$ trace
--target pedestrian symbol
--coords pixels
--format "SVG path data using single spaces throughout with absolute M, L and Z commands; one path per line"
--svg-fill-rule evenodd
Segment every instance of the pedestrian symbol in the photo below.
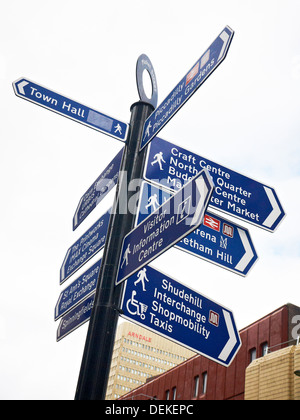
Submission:
M 152 127 L 151 122 L 151 120 L 147 126 L 144 138 L 147 136 L 149 137 L 150 135 L 150 128 Z
M 146 289 L 145 284 L 145 281 L 149 282 L 149 278 L 148 280 L 146 273 L 146 268 L 144 267 L 143 269 L 138 272 L 137 276 L 138 278 L 134 283 L 135 286 L 139 283 L 141 282 L 142 284 L 142 289 L 145 293 Z
M 157 194 L 153 194 L 155 195 L 150 196 L 148 200 L 148 204 L 144 207 L 147 209 L 152 206 L 153 207 L 152 211 L 155 211 L 160 205 L 157 199 Z
M 154 159 L 151 163 L 152 167 L 155 163 L 159 163 L 158 164 L 160 168 L 160 170 L 163 170 L 162 164 L 163 163 L 161 162 L 166 163 L 164 159 L 163 158 L 163 154 L 164 153 L 160 152 L 154 155 Z
M 113 128 L 115 128 L 114 133 L 120 133 L 118 134 L 122 135 L 122 128 L 120 124 L 119 123 Z
M 125 262 L 127 267 L 128 263 L 128 255 L 131 253 L 130 248 L 130 243 L 129 243 L 127 248 L 125 252 L 124 253 L 123 262 L 122 260 L 121 269 L 123 266 Z

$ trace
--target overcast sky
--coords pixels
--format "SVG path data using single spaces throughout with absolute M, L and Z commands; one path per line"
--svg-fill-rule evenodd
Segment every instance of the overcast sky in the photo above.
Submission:
M 87 328 L 87 324 L 56 344 L 56 333 L 58 322 L 54 323 L 54 307 L 62 288 L 59 284 L 59 271 L 67 250 L 113 203 L 114 189 L 76 231 L 72 232 L 72 218 L 82 195 L 124 145 L 119 141 L 16 97 L 11 82 L 23 76 L 88 106 L 125 122 L 130 122 L 130 105 L 139 99 L 136 86 L 135 69 L 138 56 L 143 53 L 148 55 L 154 67 L 158 84 L 158 104 L 166 97 L 227 24 L 235 33 L 227 58 L 198 91 L 159 134 L 163 138 L 275 188 L 287 215 L 274 233 L 237 221 L 249 230 L 259 259 L 247 277 L 242 277 L 175 249 L 171 249 L 157 259 L 152 265 L 233 311 L 239 330 L 288 302 L 300 306 L 299 265 L 300 243 L 299 215 L 300 165 L 299 141 L 300 125 L 299 113 L 300 81 L 300 5 L 298 1 L 237 0 L 141 1 L 54 0 L 43 2 L 35 0 L 12 0 L 2 5 L 0 32 L 1 145 L 0 164 L 1 182 L 0 253 L 1 257 L 0 330 L 0 399 L 73 399 L 75 392 Z

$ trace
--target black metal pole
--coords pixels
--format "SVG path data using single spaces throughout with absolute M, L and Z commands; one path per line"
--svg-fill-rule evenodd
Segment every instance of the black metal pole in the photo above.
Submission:
M 123 283 L 116 287 L 114 283 L 117 275 L 118 265 L 123 239 L 126 234 L 131 231 L 134 225 L 135 215 L 127 209 L 130 199 L 136 192 L 128 188 L 130 182 L 135 179 L 142 179 L 146 150 L 139 151 L 144 122 L 154 109 L 151 104 L 142 101 L 134 103 L 131 108 L 130 132 L 125 146 L 115 200 L 109 224 L 107 236 L 96 292 L 95 299 L 88 330 L 75 398 L 77 400 L 104 400 L 105 398 L 116 331 L 123 288 Z M 126 196 L 128 201 L 123 202 Z

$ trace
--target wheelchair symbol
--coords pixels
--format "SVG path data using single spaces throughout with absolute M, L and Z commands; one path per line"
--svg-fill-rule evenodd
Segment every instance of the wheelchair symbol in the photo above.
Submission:
M 133 289 L 131 299 L 128 300 L 126 304 L 126 307 L 128 311 L 131 315 L 138 315 L 143 321 L 145 318 L 145 314 L 148 308 L 148 306 L 140 302 L 139 302 L 135 299 L 136 291 L 134 290 Z

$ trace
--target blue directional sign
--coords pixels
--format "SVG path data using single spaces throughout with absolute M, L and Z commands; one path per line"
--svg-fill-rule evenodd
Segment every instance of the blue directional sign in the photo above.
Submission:
M 94 293 L 83 301 L 70 311 L 62 317 L 57 331 L 57 341 L 59 341 L 78 328 L 90 319 L 95 297 L 95 293 Z
M 61 292 L 55 307 L 55 313 L 54 317 L 56 321 L 58 319 L 68 312 L 75 306 L 92 293 L 95 292 L 101 264 L 101 259 L 100 259 L 74 281 L 66 288 Z
M 174 245 L 174 247 L 187 252 L 191 254 L 242 276 L 246 276 L 257 260 L 258 258 L 248 230 L 211 212 L 206 210 L 202 224 L 190 234 Z M 140 223 L 173 194 L 146 182 L 142 185 L 139 201 L 139 210 L 136 224 Z
M 90 187 L 81 198 L 77 207 L 75 214 L 73 218 L 73 230 L 75 230 L 92 211 L 102 200 L 108 193 L 116 184 L 118 179 L 121 162 L 123 154 L 123 148 L 115 157 Z
M 163 204 L 140 224 L 128 234 L 124 237 L 119 264 L 116 285 L 123 281 L 135 272 L 140 269 L 198 227 L 201 223 L 214 187 L 211 178 L 205 168 L 180 190 Z
M 264 184 L 196 154 L 174 144 L 156 137 L 149 146 L 145 167 L 144 178 L 169 190 L 176 191 L 179 189 L 202 169 L 206 168 L 209 172 L 215 184 L 215 188 L 209 206 L 269 231 L 273 232 L 277 227 L 284 217 L 285 213 L 274 189 Z
M 239 334 L 231 311 L 155 269 L 148 265 L 129 278 L 126 283 L 122 303 L 122 317 L 134 322 L 186 347 L 225 366 L 229 366 L 241 345 Z
M 256 251 L 252 242 L 250 234 L 248 230 L 231 222 L 224 219 L 219 216 L 207 211 L 204 216 L 203 222 L 198 229 L 193 232 L 187 237 L 180 241 L 175 247 L 191 254 L 242 276 L 246 276 L 257 260 L 258 258 Z
M 66 254 L 60 270 L 60 285 L 81 267 L 91 258 L 104 247 L 107 233 L 111 209 L 109 210 L 101 217 L 69 248 Z
M 129 127 L 127 124 L 84 105 L 35 83 L 28 79 L 24 78 L 21 78 L 12 83 L 16 95 L 20 97 L 57 113 L 87 126 L 124 142 L 126 140 Z
M 231 42 L 234 32 L 232 29 L 226 26 L 220 34 L 199 59 L 175 87 L 165 99 L 154 111 L 145 122 L 142 136 L 141 149 L 147 145 L 153 138 L 178 111 L 184 104 L 196 91 L 213 72 L 225 58 Z

